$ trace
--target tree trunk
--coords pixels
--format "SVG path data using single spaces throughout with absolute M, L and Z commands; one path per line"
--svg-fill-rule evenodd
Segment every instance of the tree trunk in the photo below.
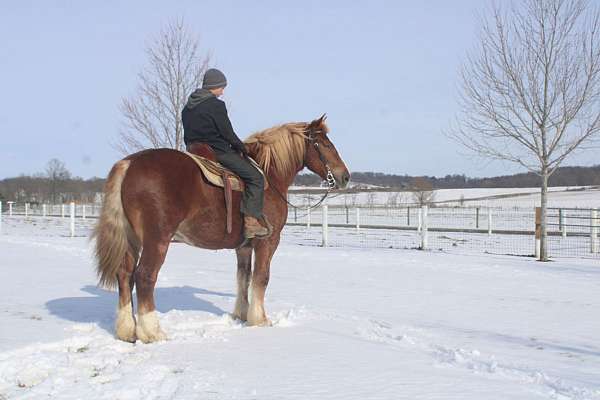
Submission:
M 540 252 L 540 261 L 548 261 L 547 238 L 547 202 L 548 180 L 548 172 L 546 168 L 543 168 L 541 176 L 542 181 L 541 190 L 541 229 Z
M 179 123 L 178 121 L 176 124 L 175 132 L 176 140 L 175 149 L 180 151 L 183 150 L 183 146 L 182 142 L 183 142 L 182 128 Z

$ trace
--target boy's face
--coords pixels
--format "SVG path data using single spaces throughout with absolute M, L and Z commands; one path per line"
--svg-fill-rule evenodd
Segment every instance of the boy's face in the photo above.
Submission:
M 224 89 L 224 87 L 220 87 L 222 88 L 208 89 L 217 97 L 221 97 L 219 96 L 223 95 L 225 87 Z

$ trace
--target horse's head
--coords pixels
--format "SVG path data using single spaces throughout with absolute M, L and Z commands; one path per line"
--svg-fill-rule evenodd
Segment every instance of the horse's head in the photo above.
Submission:
M 326 116 L 324 115 L 319 118 L 309 123 L 306 129 L 307 145 L 304 160 L 304 165 L 323 179 L 327 181 L 330 187 L 346 188 L 350 179 L 350 174 L 345 164 L 338 153 L 334 145 L 330 140 L 328 136 L 328 129 L 325 123 Z

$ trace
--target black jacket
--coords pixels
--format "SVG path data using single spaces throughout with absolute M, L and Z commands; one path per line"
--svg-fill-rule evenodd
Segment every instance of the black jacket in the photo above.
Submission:
M 193 93 L 182 112 L 182 119 L 184 130 L 184 141 L 186 145 L 195 142 L 200 142 L 207 143 L 216 150 L 223 152 L 237 152 L 244 151 L 244 144 L 235 133 L 233 129 L 227 113 L 225 103 L 212 94 L 208 95 L 204 89 L 200 89 Z

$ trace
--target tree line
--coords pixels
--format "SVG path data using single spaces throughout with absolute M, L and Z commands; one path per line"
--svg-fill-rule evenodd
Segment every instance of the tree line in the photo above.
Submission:
M 404 189 L 411 189 L 417 179 L 422 179 L 430 183 L 434 189 L 481 188 L 539 187 L 539 175 L 531 172 L 491 177 L 473 178 L 458 174 L 450 174 L 443 177 L 427 176 L 396 175 L 377 172 L 353 172 L 351 180 L 356 186 L 361 184 Z M 591 167 L 577 166 L 571 166 L 559 167 L 549 179 L 549 186 L 589 186 L 600 185 L 600 165 L 590 166 Z M 318 186 L 322 179 L 313 173 L 309 174 L 301 174 L 296 177 L 294 184 L 298 186 Z
M 53 159 L 49 162 L 45 171 L 31 175 L 22 175 L 0 180 L 0 201 L 9 201 L 57 204 L 72 201 L 90 203 L 98 201 L 103 189 L 105 179 L 96 177 L 88 179 L 73 177 L 60 160 Z M 377 172 L 353 172 L 351 182 L 356 186 L 374 186 L 390 188 L 396 188 L 400 190 L 415 190 L 425 186 L 431 189 L 488 188 L 535 187 L 539 186 L 539 176 L 531 172 L 483 178 L 473 178 L 458 174 L 450 174 L 443 177 L 400 175 Z M 560 167 L 550 178 L 549 186 L 591 186 L 600 185 L 600 164 L 591 167 L 577 166 Z M 321 178 L 311 172 L 297 175 L 294 184 L 298 186 L 319 186 Z
M 103 188 L 105 179 L 95 177 L 90 179 L 84 179 L 72 176 L 63 162 L 57 159 L 52 159 L 48 163 L 44 172 L 40 172 L 32 175 L 22 175 L 0 180 L 0 201 L 9 201 L 39 203 L 58 204 L 72 201 L 86 203 L 96 202 Z

